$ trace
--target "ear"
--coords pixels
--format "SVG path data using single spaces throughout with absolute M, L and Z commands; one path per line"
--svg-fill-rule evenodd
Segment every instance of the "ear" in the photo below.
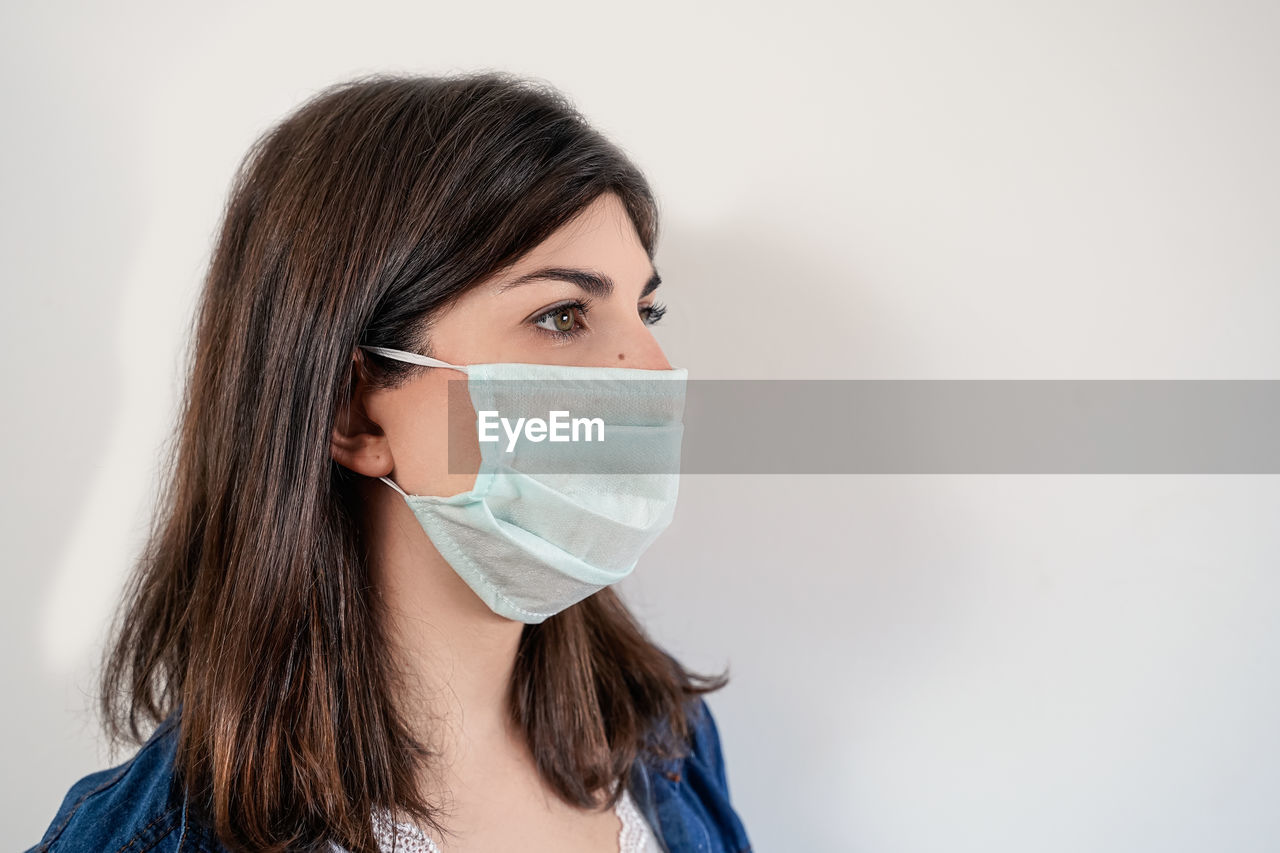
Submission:
M 395 466 L 388 440 L 381 427 L 368 416 L 365 402 L 371 392 L 363 362 L 363 355 L 357 348 L 352 355 L 353 361 L 348 399 L 340 402 L 335 413 L 330 448 L 332 459 L 354 472 L 373 478 L 389 475 Z

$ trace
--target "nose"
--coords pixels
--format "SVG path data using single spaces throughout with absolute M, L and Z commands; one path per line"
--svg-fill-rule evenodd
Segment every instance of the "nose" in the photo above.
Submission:
M 614 366 L 653 370 L 671 370 L 672 366 L 667 358 L 648 325 L 637 318 L 636 323 L 627 325 L 626 333 L 613 340 L 613 362 Z

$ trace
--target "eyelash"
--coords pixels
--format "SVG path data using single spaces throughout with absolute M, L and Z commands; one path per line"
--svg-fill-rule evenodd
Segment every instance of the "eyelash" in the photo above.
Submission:
M 582 333 L 581 328 L 576 327 L 571 331 L 564 331 L 557 329 L 550 329 L 540 325 L 542 321 L 567 311 L 577 311 L 584 319 L 589 312 L 592 302 L 588 300 L 575 300 L 554 306 L 531 320 L 532 324 L 537 331 L 554 336 L 559 339 L 571 339 Z M 640 309 L 647 325 L 653 325 L 660 321 L 667 311 L 666 305 L 654 303 L 649 306 Z
M 651 325 L 658 323 L 667 312 L 665 304 L 653 303 L 645 309 L 641 309 L 645 312 L 646 324 Z

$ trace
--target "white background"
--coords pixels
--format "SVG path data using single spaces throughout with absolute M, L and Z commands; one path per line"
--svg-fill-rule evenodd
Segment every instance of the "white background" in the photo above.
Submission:
M 35 844 L 74 779 L 120 759 L 100 747 L 90 699 L 106 621 L 144 529 L 178 389 L 183 338 L 231 174 L 253 138 L 319 88 L 361 72 L 503 69 L 545 78 L 561 88 L 646 171 L 662 203 L 663 345 L 694 378 L 1280 378 L 1280 7 L 1271 2 L 657 3 L 294 3 L 6 4 L 0 26 L 4 377 L 3 638 L 5 779 L 0 834 L 11 848 Z M 1264 851 L 1280 847 L 1280 576 L 1280 478 L 1264 476 L 703 476 L 686 478 L 675 523 L 621 588 L 661 643 L 704 672 L 730 665 L 732 684 L 709 699 L 722 728 L 734 801 L 759 851 Z

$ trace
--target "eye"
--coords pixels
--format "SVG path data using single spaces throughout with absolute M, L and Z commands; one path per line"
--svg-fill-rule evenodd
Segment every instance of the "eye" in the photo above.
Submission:
M 651 325 L 658 323 L 667 312 L 667 308 L 661 304 L 656 303 L 640 308 L 640 313 L 646 324 Z
M 588 311 L 589 304 L 581 300 L 576 300 L 555 306 L 533 318 L 533 325 L 542 331 L 557 337 L 565 338 L 574 337 L 584 331 L 582 322 Z

